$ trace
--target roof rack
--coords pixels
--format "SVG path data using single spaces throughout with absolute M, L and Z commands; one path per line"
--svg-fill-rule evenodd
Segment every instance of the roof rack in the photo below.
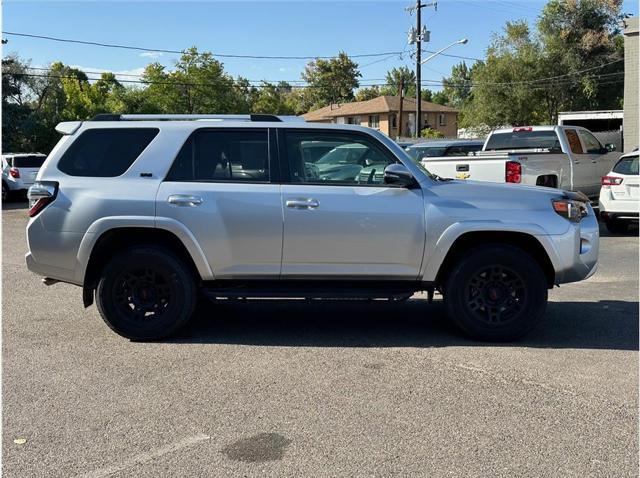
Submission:
M 267 114 L 253 114 L 237 115 L 215 114 L 98 114 L 91 119 L 91 121 L 145 121 L 192 120 L 240 121 L 261 122 L 281 122 L 285 120 L 289 122 L 290 118 Z

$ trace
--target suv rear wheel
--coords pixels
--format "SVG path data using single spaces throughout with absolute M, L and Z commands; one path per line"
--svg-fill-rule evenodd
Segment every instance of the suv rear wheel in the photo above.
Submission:
M 541 268 L 535 260 L 524 251 L 514 247 L 505 245 L 490 245 L 479 247 L 470 251 L 454 265 L 445 283 L 444 296 L 447 311 L 454 323 L 468 335 L 479 340 L 500 341 L 513 340 L 531 331 L 543 316 L 547 301 L 547 281 Z
M 96 290 L 96 301 L 99 312 L 108 326 L 121 336 L 135 340 L 155 340 L 167 337 L 176 332 L 188 322 L 192 315 L 197 301 L 197 290 L 192 272 L 183 262 L 164 248 L 153 246 L 132 247 L 116 256 L 103 269 Z

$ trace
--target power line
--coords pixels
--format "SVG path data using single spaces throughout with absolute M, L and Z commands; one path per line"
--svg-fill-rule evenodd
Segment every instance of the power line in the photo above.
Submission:
M 149 52 L 153 52 L 177 54 L 183 54 L 186 50 L 174 50 L 168 49 L 150 48 L 119 44 L 97 42 L 64 38 L 15 32 L 3 31 L 3 34 L 8 35 L 40 39 L 59 42 L 80 44 L 110 48 L 114 48 Z M 286 60 L 301 60 L 330 59 L 337 58 L 337 55 L 329 56 L 287 56 L 279 55 L 275 56 L 263 55 L 245 55 L 237 54 L 215 53 L 210 54 L 215 57 L 228 58 L 251 59 Z M 388 52 L 348 55 L 351 58 L 357 58 L 378 57 L 401 54 L 400 50 L 393 52 Z
M 39 39 L 43 40 L 103 47 L 110 48 L 124 49 L 138 51 L 178 54 L 183 54 L 186 50 L 180 50 L 156 48 L 151 48 L 120 44 L 106 43 L 92 41 L 72 39 L 41 35 L 32 34 L 17 32 L 3 31 L 2 33 L 6 35 Z M 211 53 L 212 56 L 223 58 L 254 59 L 277 60 L 304 60 L 327 59 L 337 58 L 337 55 L 331 56 L 290 56 L 278 55 L 274 56 L 260 55 L 247 55 L 220 53 Z M 363 58 L 402 55 L 406 50 L 385 52 L 349 55 L 349 58 Z M 441 56 L 480 61 L 482 61 L 478 59 L 442 53 Z M 427 50 L 421 50 L 431 53 L 434 53 Z

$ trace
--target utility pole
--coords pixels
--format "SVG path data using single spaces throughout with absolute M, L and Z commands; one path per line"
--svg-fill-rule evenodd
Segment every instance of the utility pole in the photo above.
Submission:
M 397 126 L 398 130 L 397 137 L 400 138 L 402 137 L 402 124 L 403 108 L 404 92 L 403 94 L 404 86 L 404 80 L 401 75 L 399 82 L 399 110 L 397 122 Z
M 423 40 L 428 42 L 430 39 L 430 32 L 423 28 L 421 22 L 421 8 L 433 6 L 437 12 L 437 2 L 434 2 L 425 4 L 421 3 L 421 0 L 416 0 L 416 5 L 413 7 L 408 7 L 407 9 L 411 14 L 415 9 L 416 13 L 416 29 L 410 35 L 411 40 L 416 43 L 416 99 L 415 137 L 418 138 L 420 134 L 421 126 L 421 69 L 421 46 Z

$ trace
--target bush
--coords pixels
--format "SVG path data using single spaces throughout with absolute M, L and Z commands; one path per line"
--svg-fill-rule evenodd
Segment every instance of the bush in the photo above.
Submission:
M 421 131 L 420 136 L 423 138 L 432 139 L 436 139 L 445 137 L 443 133 L 435 129 L 430 128 L 426 128 L 422 130 Z

